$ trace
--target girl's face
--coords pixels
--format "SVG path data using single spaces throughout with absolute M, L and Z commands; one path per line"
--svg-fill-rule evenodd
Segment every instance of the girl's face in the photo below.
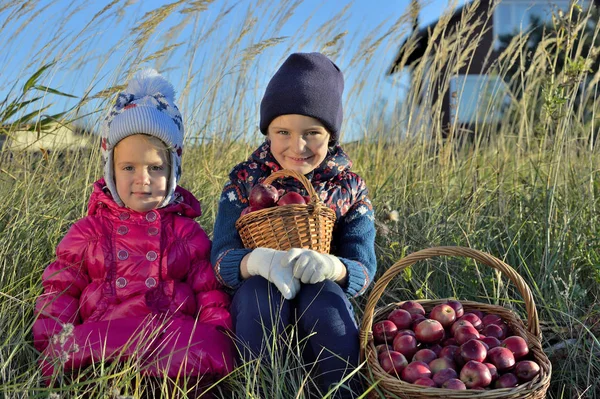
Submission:
M 318 120 L 308 116 L 296 114 L 290 114 L 288 115 L 282 115 L 274 119 L 269 126 L 267 135 L 271 144 L 271 151 L 274 157 L 283 168 L 293 170 L 304 175 L 316 169 L 323 161 L 327 154 L 330 135 L 322 123 Z
M 137 134 L 122 139 L 114 149 L 114 176 L 118 194 L 126 207 L 138 212 L 146 212 L 156 208 L 163 200 L 167 193 L 167 184 L 170 173 L 170 168 L 167 160 L 168 156 L 166 149 L 157 147 L 148 136 Z

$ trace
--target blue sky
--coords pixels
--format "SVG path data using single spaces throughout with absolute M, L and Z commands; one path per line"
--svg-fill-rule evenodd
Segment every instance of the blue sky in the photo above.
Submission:
M 19 8 L 18 4 L 0 12 L 0 100 L 4 99 L 14 84 L 18 89 L 38 67 L 53 58 L 57 60 L 57 67 L 47 75 L 43 84 L 80 97 L 87 91 L 94 93 L 120 81 L 118 76 L 132 59 L 132 44 L 135 38 L 131 30 L 146 12 L 173 2 L 150 0 L 122 0 L 117 8 L 126 10 L 120 15 L 114 14 L 93 20 L 94 15 L 109 3 L 108 1 L 86 1 L 42 0 L 20 20 L 15 12 Z M 282 26 L 275 26 L 278 15 L 270 14 L 273 10 L 266 7 L 253 11 L 263 18 L 257 21 L 256 34 L 247 44 L 267 38 L 275 31 L 277 36 L 289 36 L 286 40 L 264 52 L 251 71 L 257 75 L 257 94 L 286 54 L 287 49 L 294 51 L 313 51 L 321 38 L 305 39 L 318 32 L 322 24 L 332 20 L 348 4 L 348 13 L 339 22 L 339 31 L 346 33 L 336 62 L 347 75 L 347 84 L 363 78 L 376 88 L 377 96 L 360 94 L 360 99 L 349 98 L 345 101 L 351 107 L 364 107 L 364 103 L 379 101 L 379 97 L 396 97 L 402 90 L 402 79 L 385 77 L 385 72 L 390 65 L 401 42 L 401 37 L 387 38 L 388 42 L 373 55 L 370 75 L 352 66 L 352 55 L 359 47 L 361 41 L 378 26 L 380 35 L 405 13 L 410 0 L 357 0 L 353 2 L 341 0 L 305 0 L 295 9 L 291 18 Z M 162 69 L 181 93 L 190 72 L 196 73 L 197 85 L 188 98 L 191 109 L 200 99 L 195 97 L 194 92 L 205 93 L 207 87 L 214 83 L 201 80 L 203 71 L 207 67 L 214 69 L 219 67 L 218 54 L 236 34 L 248 8 L 254 7 L 257 2 L 249 0 L 221 1 L 217 0 L 193 22 L 177 33 L 172 41 L 164 42 L 164 35 L 189 14 L 181 13 L 161 24 L 145 49 L 144 55 L 151 55 L 153 49 L 175 44 L 181 45 L 171 58 L 148 61 L 145 65 Z M 200 33 L 222 10 L 234 5 L 223 25 L 195 50 L 194 55 L 186 54 L 191 37 L 200 37 Z M 437 19 L 450 5 L 444 0 L 423 1 L 420 17 L 421 26 Z M 55 98 L 56 103 L 50 110 L 61 110 L 74 102 Z M 223 57 L 223 67 L 235 71 L 236 60 L 229 60 Z M 235 72 L 224 74 L 223 79 L 235 79 Z M 193 59 L 195 69 L 185 65 Z M 303 31 L 299 28 L 310 18 Z M 355 76 L 354 69 L 363 76 Z M 458 0 L 460 6 L 465 0 Z

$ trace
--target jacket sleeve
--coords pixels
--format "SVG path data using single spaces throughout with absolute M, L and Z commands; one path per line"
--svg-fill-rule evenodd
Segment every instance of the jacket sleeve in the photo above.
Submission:
M 43 351 L 49 344 L 49 340 L 53 335 L 62 331 L 64 325 L 68 323 L 75 325 L 80 324 L 79 309 L 79 300 L 83 290 L 90 282 L 85 262 L 89 240 L 83 232 L 81 226 L 83 222 L 81 221 L 73 225 L 59 244 L 56 251 L 56 260 L 47 267 L 42 276 L 43 293 L 37 298 L 35 312 L 37 317 L 33 327 L 34 345 L 39 351 Z
M 187 246 L 191 262 L 191 268 L 188 279 L 195 295 L 198 312 L 198 319 L 201 322 L 222 326 L 230 330 L 231 326 L 231 317 L 229 312 L 230 298 L 214 275 L 210 261 L 210 252 L 211 244 L 210 240 L 204 231 L 195 221 L 192 228 L 194 230 L 187 234 L 188 240 Z
M 240 266 L 242 258 L 252 250 L 246 249 L 243 245 L 235 224 L 243 209 L 248 206 L 247 193 L 244 185 L 237 182 L 229 181 L 225 186 L 220 197 L 217 215 L 214 228 L 213 239 L 213 245 L 211 253 L 211 259 L 213 266 L 215 275 L 222 284 L 233 289 L 237 289 L 242 282 L 240 271 Z
M 350 297 L 354 297 L 362 295 L 371 283 L 376 272 L 375 237 L 374 210 L 368 196 L 368 192 L 362 181 L 358 177 L 360 189 L 349 209 L 341 219 L 334 234 L 333 245 L 334 249 L 332 253 L 338 256 L 347 269 L 348 275 L 347 285 L 343 287 L 346 294 Z

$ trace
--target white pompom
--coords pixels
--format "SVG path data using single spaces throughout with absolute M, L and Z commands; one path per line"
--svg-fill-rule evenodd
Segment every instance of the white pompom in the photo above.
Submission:
M 173 102 L 175 95 L 175 91 L 171 83 L 168 81 L 154 69 L 145 69 L 138 72 L 128 83 L 126 92 L 134 95 L 137 99 L 148 95 L 153 96 L 159 93 L 163 95 L 168 101 Z

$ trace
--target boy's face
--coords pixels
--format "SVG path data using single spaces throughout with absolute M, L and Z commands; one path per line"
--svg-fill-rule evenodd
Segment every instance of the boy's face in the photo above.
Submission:
M 293 170 L 304 175 L 316 169 L 323 161 L 327 154 L 330 135 L 322 123 L 318 120 L 309 116 L 294 114 L 282 115 L 274 119 L 270 124 L 268 128 L 268 137 L 271 143 L 271 151 L 274 157 L 283 168 Z
M 147 138 L 141 135 L 132 135 L 120 141 L 114 149 L 114 176 L 118 194 L 125 206 L 135 211 L 144 212 L 154 209 L 160 204 L 167 194 L 167 184 L 170 173 L 170 169 L 167 160 L 168 155 L 166 151 L 157 149 Z

